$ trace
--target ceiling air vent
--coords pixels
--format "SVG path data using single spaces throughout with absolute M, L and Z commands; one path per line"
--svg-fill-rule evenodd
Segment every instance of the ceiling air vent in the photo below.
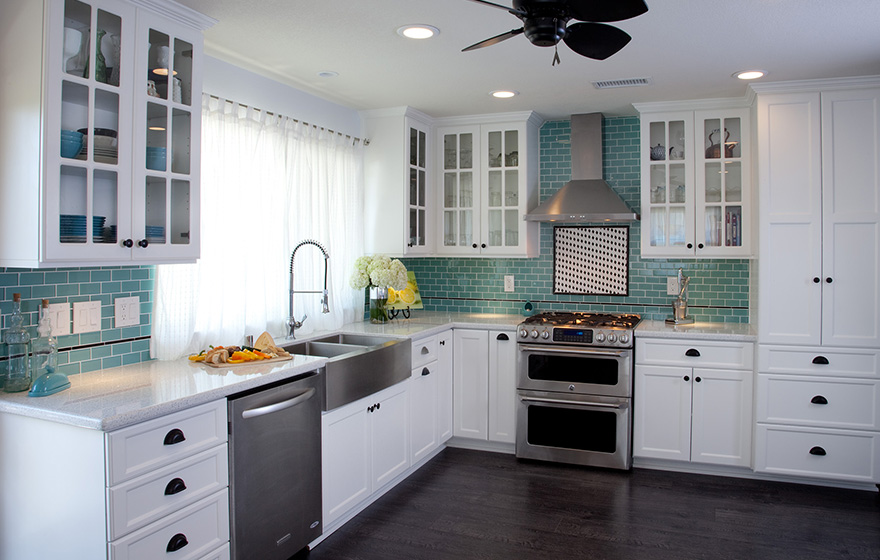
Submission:
M 625 87 L 635 87 L 651 85 L 653 80 L 650 78 L 628 78 L 630 79 L 612 80 L 591 82 L 596 89 L 620 88 Z

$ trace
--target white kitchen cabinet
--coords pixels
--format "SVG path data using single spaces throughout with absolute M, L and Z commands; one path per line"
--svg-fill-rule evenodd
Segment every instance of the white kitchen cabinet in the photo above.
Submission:
M 410 465 L 409 458 L 408 383 L 404 382 L 324 414 L 322 420 L 323 525 L 327 527 L 407 470 Z
M 758 92 L 759 189 L 761 206 L 758 305 L 759 342 L 769 344 L 791 344 L 815 346 L 880 348 L 880 173 L 880 83 L 873 86 L 834 91 Z
M 454 433 L 456 437 L 504 443 L 515 443 L 516 361 L 516 344 L 513 331 L 489 331 L 473 329 L 454 329 L 453 373 L 454 377 Z
M 3 104 L 0 108 L 0 145 L 9 162 L 0 171 L 0 263 L 9 266 L 54 266 L 195 261 L 199 253 L 199 194 L 202 31 L 214 21 L 173 2 L 154 0 L 131 3 L 124 0 L 48 0 L 44 2 L 14 1 L 17 21 L 4 40 L 19 47 L 0 54 L 0 70 L 17 78 L 3 82 Z M 68 148 L 61 131 L 85 131 L 83 149 Z M 148 94 L 148 79 L 153 85 L 154 96 Z
M 451 437 L 452 399 L 452 343 L 451 330 L 440 334 L 413 341 L 413 367 L 410 383 L 410 436 L 411 464 L 416 464 L 429 456 Z
M 752 398 L 752 343 L 743 343 L 637 338 L 634 395 L 633 456 L 738 466 L 751 466 Z
M 213 552 L 218 554 L 229 541 L 227 430 L 226 400 L 220 400 L 108 433 L 14 414 L 0 414 L 0 441 L 17 453 L 0 455 L 0 496 L 0 558 L 136 559 L 164 557 L 171 542 L 180 547 L 175 557 L 199 559 Z M 53 518 L 51 539 L 40 533 L 48 520 Z
M 694 102 L 641 104 L 635 106 L 641 112 L 641 159 L 642 257 L 742 258 L 752 255 L 752 227 L 750 145 L 750 112 L 748 108 L 723 106 L 694 110 Z
M 437 253 L 444 255 L 475 256 L 506 256 L 533 257 L 539 254 L 538 223 L 524 221 L 523 216 L 538 204 L 538 152 L 539 130 L 542 120 L 533 112 L 436 120 L 437 204 Z
M 395 108 L 362 112 L 365 136 L 370 139 L 370 147 L 365 152 L 365 252 L 399 256 L 417 256 L 431 254 L 434 248 L 436 201 L 432 185 L 433 177 L 432 129 L 430 117 L 410 107 Z

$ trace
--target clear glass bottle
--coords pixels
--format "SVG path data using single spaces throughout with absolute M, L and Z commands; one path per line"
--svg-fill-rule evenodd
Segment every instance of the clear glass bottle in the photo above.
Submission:
M 24 318 L 21 312 L 21 296 L 16 292 L 13 296 L 13 309 L 8 322 L 9 326 L 3 336 L 3 340 L 6 344 L 8 352 L 7 367 L 7 372 L 3 387 L 4 392 L 17 392 L 29 390 L 31 383 L 31 378 L 29 364 L 29 352 L 30 336 L 24 325 Z
M 44 374 L 54 374 L 57 367 L 57 345 L 56 340 L 52 335 L 52 328 L 50 316 L 48 308 L 49 302 L 47 299 L 43 299 L 41 305 L 40 314 L 40 318 L 38 326 L 38 337 L 33 340 L 31 361 L 32 369 L 31 378 L 35 380 L 40 376 Z

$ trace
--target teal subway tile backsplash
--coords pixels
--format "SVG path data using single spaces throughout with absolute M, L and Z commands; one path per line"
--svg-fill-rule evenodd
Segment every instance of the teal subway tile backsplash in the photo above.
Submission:
M 645 318 L 661 320 L 671 314 L 672 296 L 666 295 L 666 278 L 675 275 L 679 267 L 692 279 L 689 286 L 689 310 L 697 320 L 724 322 L 749 322 L 749 260 L 640 259 L 640 222 L 634 222 L 629 225 L 629 291 L 627 296 L 583 296 L 553 293 L 553 224 L 540 223 L 541 256 L 531 259 L 480 258 L 404 258 L 407 268 L 415 272 L 425 308 L 429 310 L 457 312 L 484 312 L 518 314 L 526 301 L 531 301 L 536 310 L 568 310 L 625 313 L 636 313 Z M 605 118 L 603 129 L 603 177 L 633 210 L 640 213 L 639 117 Z M 570 121 L 546 121 L 540 132 L 540 200 L 544 200 L 571 179 Z M 515 275 L 515 292 L 503 292 L 504 275 Z
M 35 337 L 39 316 L 40 299 L 48 299 L 50 303 L 71 303 L 71 320 L 73 303 L 94 300 L 101 302 L 101 331 L 59 336 L 59 371 L 69 375 L 150 360 L 149 342 L 155 266 L 117 267 L 64 268 L 39 270 L 0 268 L 0 308 L 2 331 L 7 327 L 8 316 L 11 311 L 13 293 L 22 293 L 22 308 L 26 325 Z M 114 327 L 115 301 L 118 297 L 139 296 L 141 303 L 141 319 L 139 325 L 119 329 Z M 5 375 L 6 346 L 0 343 L 0 375 Z

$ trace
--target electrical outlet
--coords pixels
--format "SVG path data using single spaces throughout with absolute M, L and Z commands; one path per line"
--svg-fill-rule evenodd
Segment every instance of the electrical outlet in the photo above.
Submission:
M 513 292 L 515 289 L 514 275 L 504 275 L 504 292 Z
M 74 334 L 87 333 L 101 330 L 101 301 L 89 301 L 85 302 L 74 302 L 74 319 L 73 330 Z
M 119 327 L 140 325 L 140 303 L 138 295 L 133 297 L 117 298 L 114 303 L 115 305 L 115 327 Z
M 667 277 L 667 295 L 672 295 L 679 296 L 679 283 L 677 277 Z
M 70 304 L 66 302 L 62 303 L 50 304 L 48 309 L 50 316 L 52 328 L 51 334 L 56 337 L 71 334 L 70 308 Z

